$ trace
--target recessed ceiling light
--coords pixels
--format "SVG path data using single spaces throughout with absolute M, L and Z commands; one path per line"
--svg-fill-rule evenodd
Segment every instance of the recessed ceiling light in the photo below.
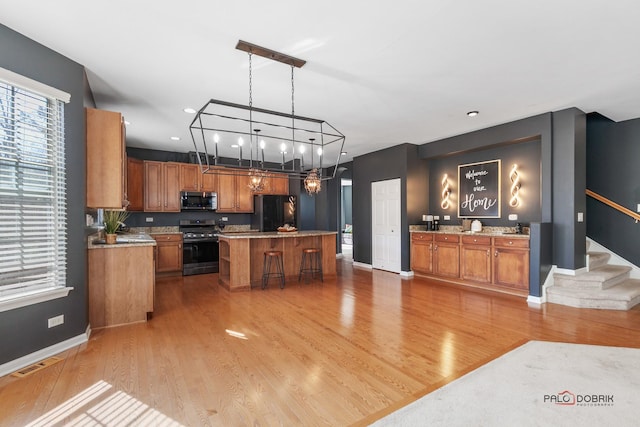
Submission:
M 173 135 L 170 139 L 174 141 L 179 141 L 180 139 L 180 137 L 174 136 Z
M 477 111 L 471 111 L 467 113 L 467 116 L 472 117 L 474 117 L 478 115 L 480 113 Z
M 190 114 L 195 114 L 197 111 L 195 109 L 188 107 L 183 109 L 184 112 Z
M 347 155 L 347 152 L 345 151 L 343 151 L 340 153 L 342 156 Z

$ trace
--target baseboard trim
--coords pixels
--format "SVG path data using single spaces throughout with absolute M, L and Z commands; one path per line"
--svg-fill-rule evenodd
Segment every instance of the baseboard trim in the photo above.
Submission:
M 538 306 L 542 305 L 543 301 L 543 298 L 530 295 L 527 298 L 527 304 L 532 305 Z
M 414 276 L 414 272 L 412 271 L 401 271 L 400 274 L 401 277 L 406 278 L 413 278 Z
M 370 264 L 363 263 L 354 261 L 353 264 L 354 267 L 356 267 L 371 270 L 373 269 L 372 265 Z
M 87 342 L 91 330 L 89 325 L 85 333 L 37 351 L 6 363 L 0 365 L 0 376 L 5 376 L 15 371 L 40 361 L 58 354 L 71 348 L 84 343 Z
M 579 274 L 586 273 L 588 272 L 587 266 L 579 269 L 575 270 L 560 268 L 556 268 L 554 272 L 560 274 L 575 276 Z

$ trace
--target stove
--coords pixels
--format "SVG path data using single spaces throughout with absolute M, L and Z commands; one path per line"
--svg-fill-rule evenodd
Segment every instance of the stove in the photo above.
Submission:
M 219 264 L 218 231 L 215 220 L 180 220 L 179 225 L 179 229 L 183 234 L 183 275 L 188 275 L 212 273 L 217 273 L 219 270 Z

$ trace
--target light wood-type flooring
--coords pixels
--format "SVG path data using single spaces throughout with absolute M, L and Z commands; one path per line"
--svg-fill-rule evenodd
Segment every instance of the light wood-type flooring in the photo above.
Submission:
M 157 279 L 156 310 L 150 322 L 93 331 L 88 343 L 60 354 L 65 360 L 22 379 L 7 376 L 0 379 L 0 426 L 21 426 L 38 419 L 41 425 L 134 425 L 170 425 L 174 422 L 192 426 L 345 425 L 365 425 L 532 339 L 640 348 L 640 306 L 628 312 L 579 309 L 550 304 L 530 308 L 524 299 L 416 278 L 404 279 L 393 273 L 352 268 L 352 264 L 338 261 L 338 280 L 304 284 L 288 283 L 283 291 L 274 284 L 267 289 L 231 294 L 218 286 L 216 274 Z

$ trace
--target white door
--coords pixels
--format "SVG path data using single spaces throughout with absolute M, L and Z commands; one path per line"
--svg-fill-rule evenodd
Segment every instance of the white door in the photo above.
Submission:
M 401 179 L 394 179 L 372 183 L 372 268 L 381 269 L 399 273 L 401 270 L 401 189 Z

